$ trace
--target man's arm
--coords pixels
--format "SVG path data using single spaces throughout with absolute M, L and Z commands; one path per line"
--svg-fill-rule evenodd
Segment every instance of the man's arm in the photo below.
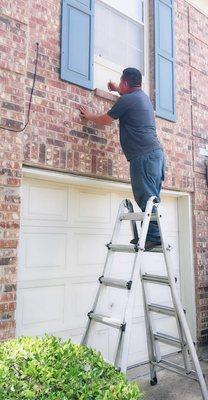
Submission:
M 91 113 L 89 113 L 86 107 L 82 106 L 80 108 L 81 116 L 87 120 L 95 123 L 98 125 L 109 125 L 115 120 L 107 113 L 103 114 L 99 114 L 95 115 Z M 119 93 L 119 85 L 111 81 L 109 81 L 107 86 L 108 86 L 109 91 L 115 91 Z
M 110 117 L 107 113 L 103 114 L 94 115 L 94 114 L 88 112 L 86 107 L 82 106 L 80 107 L 81 115 L 81 116 L 85 118 L 86 120 L 91 121 L 97 124 L 98 125 L 110 125 L 114 120 L 114 119 Z

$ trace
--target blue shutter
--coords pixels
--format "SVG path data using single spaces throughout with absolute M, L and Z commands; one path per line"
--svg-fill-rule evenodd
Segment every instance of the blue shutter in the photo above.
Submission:
M 156 115 L 162 118 L 172 121 L 176 121 L 175 86 L 175 57 L 174 34 L 174 0 L 154 0 L 155 26 L 155 76 L 156 98 Z
M 61 41 L 62 45 L 61 52 L 61 78 L 72 83 L 91 89 L 93 85 L 92 80 L 93 50 L 93 34 L 94 26 L 93 28 L 94 16 L 94 0 L 63 0 L 62 9 L 62 36 Z

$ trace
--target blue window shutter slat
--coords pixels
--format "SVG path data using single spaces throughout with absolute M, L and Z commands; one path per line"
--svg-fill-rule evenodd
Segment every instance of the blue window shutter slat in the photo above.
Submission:
M 94 0 L 63 0 L 62 9 L 62 26 L 61 49 L 61 79 L 62 79 L 89 89 L 93 89 L 93 47 L 94 15 Z
M 175 82 L 175 56 L 174 23 L 174 0 L 154 0 L 155 30 L 155 78 L 156 100 L 156 115 L 162 118 L 176 122 L 176 102 L 175 95 L 176 97 Z

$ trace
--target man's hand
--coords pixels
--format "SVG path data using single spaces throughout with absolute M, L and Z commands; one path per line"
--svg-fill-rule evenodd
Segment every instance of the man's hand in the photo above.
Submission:
M 86 120 L 94 122 L 97 125 L 109 125 L 113 122 L 113 118 L 110 117 L 107 113 L 103 114 L 94 115 L 94 114 L 88 112 L 86 107 L 84 106 L 80 106 L 79 110 L 80 108 L 81 117 L 85 118 Z
M 91 120 L 92 114 L 88 112 L 87 108 L 83 106 L 80 106 L 80 109 L 81 117 L 85 118 L 87 120 Z
M 111 91 L 118 91 L 118 85 L 115 83 L 111 81 L 109 81 L 107 87 L 108 85 L 108 90 Z

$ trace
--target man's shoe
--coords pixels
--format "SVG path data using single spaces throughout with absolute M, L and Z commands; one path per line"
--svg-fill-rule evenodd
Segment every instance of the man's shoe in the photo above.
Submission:
M 158 247 L 162 246 L 161 245 L 161 242 L 156 242 L 146 241 L 145 247 L 145 251 L 150 251 L 155 248 Z

